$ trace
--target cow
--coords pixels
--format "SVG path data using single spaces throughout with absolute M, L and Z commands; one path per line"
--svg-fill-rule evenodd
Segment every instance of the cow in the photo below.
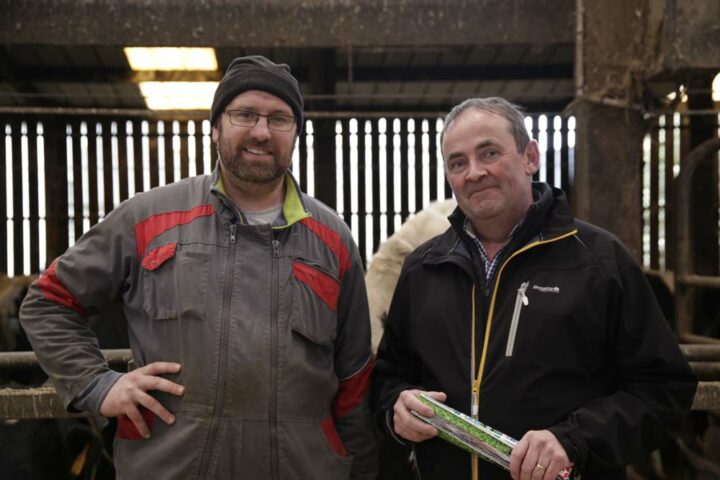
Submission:
M 0 470 L 2 478 L 23 479 L 77 479 L 110 480 L 116 477 L 110 453 L 115 430 L 114 422 L 98 417 L 81 418 L 61 418 L 28 420 L 8 419 L 0 420 Z M 34 275 L 9 277 L 0 274 L 0 352 L 15 351 L 29 351 L 31 347 L 18 320 L 19 308 L 30 284 L 38 278 Z M 90 318 L 90 325 L 97 334 L 102 348 L 128 348 L 127 330 L 123 315 L 116 308 Z M 0 388 L 27 388 L 47 385 L 49 381 L 39 366 L 16 368 L 0 371 Z

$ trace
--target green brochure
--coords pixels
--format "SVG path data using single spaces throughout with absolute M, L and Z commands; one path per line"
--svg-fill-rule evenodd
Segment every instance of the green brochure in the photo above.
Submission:
M 411 411 L 416 417 L 437 428 L 439 437 L 485 460 L 500 466 L 505 469 L 509 469 L 510 455 L 518 441 L 424 394 L 420 394 L 419 399 L 431 408 L 435 414 L 433 417 L 426 417 L 415 411 Z M 568 468 L 558 473 L 557 480 L 567 480 L 573 478 L 571 468 Z

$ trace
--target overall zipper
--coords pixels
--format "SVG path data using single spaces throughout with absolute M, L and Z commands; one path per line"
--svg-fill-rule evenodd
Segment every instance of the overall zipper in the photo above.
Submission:
M 237 223 L 235 222 L 230 225 L 230 245 L 234 245 L 236 241 Z
M 225 391 L 227 363 L 227 355 L 229 338 L 228 331 L 229 327 L 231 294 L 232 290 L 236 239 L 237 225 L 237 221 L 234 219 L 230 225 L 230 246 L 228 254 L 229 258 L 227 263 L 225 287 L 223 292 L 222 315 L 220 337 L 220 352 L 216 399 L 211 423 L 205 448 L 200 467 L 198 478 L 202 479 L 206 478 L 211 454 L 214 448 L 216 433 L 220 416 L 223 408 Z
M 271 466 L 271 476 L 273 480 L 279 478 L 278 442 L 277 439 L 277 407 L 278 385 L 277 375 L 278 361 L 278 328 L 279 288 L 279 249 L 280 243 L 277 239 L 273 237 L 272 242 L 272 252 L 271 287 L 272 289 L 271 304 L 271 378 L 272 392 L 270 410 L 270 418 Z
M 523 306 L 527 306 L 529 303 L 528 299 L 525 293 L 529 285 L 529 281 L 523 282 L 517 292 L 509 333 L 506 347 L 505 356 L 508 357 L 512 356 L 517 330 L 522 309 Z

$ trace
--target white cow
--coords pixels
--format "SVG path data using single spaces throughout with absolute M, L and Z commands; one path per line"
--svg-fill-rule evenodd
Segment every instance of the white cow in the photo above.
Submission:
M 427 207 L 410 218 L 391 236 L 383 243 L 372 258 L 365 278 L 367 287 L 371 321 L 373 350 L 376 351 L 383 332 L 385 320 L 402 265 L 407 255 L 417 247 L 431 238 L 445 231 L 449 226 L 448 217 L 458 204 L 453 199 L 430 203 Z

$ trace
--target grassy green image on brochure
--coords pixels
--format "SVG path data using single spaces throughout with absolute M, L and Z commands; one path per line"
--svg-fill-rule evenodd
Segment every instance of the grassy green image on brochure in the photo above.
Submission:
M 480 457 L 505 469 L 509 469 L 510 455 L 518 441 L 494 429 L 424 394 L 420 394 L 419 399 L 433 410 L 434 416 L 429 418 L 414 411 L 411 411 L 415 416 L 438 429 L 438 436 L 454 445 Z M 572 469 L 568 468 L 560 472 L 556 479 L 565 480 L 572 478 Z

